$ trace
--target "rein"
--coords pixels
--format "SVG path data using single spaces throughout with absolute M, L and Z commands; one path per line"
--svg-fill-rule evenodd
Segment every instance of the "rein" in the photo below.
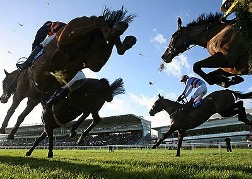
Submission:
M 55 109 L 54 106 L 55 106 L 53 103 L 52 108 L 52 113 L 54 120 L 58 126 L 59 124 L 60 127 L 64 127 L 66 125 L 61 123 L 60 123 L 55 113 Z
M 40 94 L 44 94 L 43 93 L 37 86 L 37 83 L 35 81 L 32 77 L 32 72 L 31 68 L 28 68 L 29 79 L 32 85 L 36 91 L 37 92 Z

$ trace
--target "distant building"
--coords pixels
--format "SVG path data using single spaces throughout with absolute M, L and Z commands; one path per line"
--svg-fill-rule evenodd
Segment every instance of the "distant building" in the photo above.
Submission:
M 151 122 L 147 120 L 140 116 L 137 116 L 133 114 L 128 114 L 126 115 L 114 116 L 106 117 L 102 118 L 101 122 L 89 133 L 89 136 L 97 136 L 104 141 L 100 141 L 106 145 L 108 142 L 103 140 L 109 137 L 109 135 L 117 135 L 124 139 L 124 138 L 128 137 L 128 140 L 132 139 L 131 143 L 149 143 L 151 134 Z M 31 126 L 21 126 L 15 136 L 15 138 L 12 142 L 12 144 L 23 145 L 31 145 L 40 135 L 44 130 L 44 125 L 33 125 Z M 71 127 L 74 122 L 70 122 L 64 127 L 58 128 L 54 130 L 54 136 L 56 143 L 64 142 L 65 143 L 73 144 L 75 139 L 70 139 L 69 135 Z M 80 135 L 91 123 L 93 119 L 86 119 L 79 127 L 77 130 L 77 134 Z M 0 138 L 0 145 L 4 143 L 8 144 L 6 137 L 8 135 L 2 135 Z M 7 133 L 11 133 L 10 132 L 12 128 L 7 128 Z M 47 137 L 43 144 L 48 142 Z M 133 136 L 135 138 L 129 138 Z M 125 140 L 127 143 L 126 139 Z

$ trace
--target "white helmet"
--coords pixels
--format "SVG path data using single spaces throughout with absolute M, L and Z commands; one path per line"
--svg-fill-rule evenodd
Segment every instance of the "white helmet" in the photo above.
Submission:
M 187 81 L 186 80 L 190 77 L 188 75 L 182 75 L 181 78 L 181 82 Z

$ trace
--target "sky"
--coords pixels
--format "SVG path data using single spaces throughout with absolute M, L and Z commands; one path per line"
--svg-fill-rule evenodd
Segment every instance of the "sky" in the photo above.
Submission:
M 4 69 L 10 72 L 16 69 L 16 63 L 20 57 L 28 57 L 31 51 L 32 43 L 38 29 L 48 20 L 55 21 L 61 21 L 67 23 L 72 19 L 83 16 L 101 15 L 104 8 L 108 7 L 112 10 L 117 10 L 124 6 L 128 11 L 128 13 L 136 14 L 136 17 L 122 36 L 123 39 L 126 35 L 134 35 L 137 39 L 137 43 L 128 51 L 123 56 L 119 56 L 114 49 L 112 54 L 106 65 L 99 72 L 95 73 L 87 69 L 83 70 L 86 76 L 92 78 L 107 78 L 111 83 L 118 78 L 123 78 L 126 93 L 115 97 L 111 103 L 106 103 L 100 111 L 100 116 L 105 117 L 118 115 L 133 114 L 140 116 L 147 120 L 150 120 L 152 127 L 164 126 L 170 124 L 170 120 L 167 112 L 160 112 L 153 117 L 149 116 L 149 111 L 160 93 L 166 98 L 174 100 L 181 94 L 185 87 L 180 81 L 181 75 L 186 74 L 197 77 L 200 77 L 192 71 L 192 67 L 195 62 L 208 57 L 209 55 L 206 49 L 196 46 L 173 59 L 172 63 L 166 64 L 164 71 L 160 72 L 159 67 L 162 62 L 161 56 L 169 44 L 171 36 L 177 29 L 177 18 L 182 17 L 182 26 L 196 19 L 201 13 L 220 12 L 221 0 L 178 0 L 174 1 L 168 0 L 64 0 L 28 0 L 24 1 L 14 0 L 10 1 L 0 0 L 0 62 L 0 82 L 5 78 Z M 28 125 L 41 124 L 41 116 L 42 108 L 39 104 L 25 119 L 22 125 Z M 245 76 L 245 82 L 229 88 L 245 92 L 252 91 L 251 76 Z M 10 120 L 8 127 L 13 127 L 18 116 L 24 109 L 26 105 L 27 99 L 24 99 Z M 12 96 L 7 104 L 0 103 L 0 123 L 2 123 L 7 112 L 12 102 Z M 224 89 L 216 85 L 208 86 L 208 94 L 216 90 Z M 252 107 L 252 102 L 248 100 L 244 102 L 247 109 Z M 2 85 L 0 88 L 0 94 L 2 94 Z M 153 83 L 151 86 L 149 82 Z

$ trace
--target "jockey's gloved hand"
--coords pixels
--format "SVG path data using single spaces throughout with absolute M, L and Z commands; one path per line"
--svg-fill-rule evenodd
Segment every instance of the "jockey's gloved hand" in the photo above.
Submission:
M 222 23 L 226 23 L 227 22 L 226 17 L 222 16 L 221 15 L 220 22 Z
M 182 100 L 184 97 L 184 95 L 182 94 L 178 97 L 177 102 L 183 101 Z

